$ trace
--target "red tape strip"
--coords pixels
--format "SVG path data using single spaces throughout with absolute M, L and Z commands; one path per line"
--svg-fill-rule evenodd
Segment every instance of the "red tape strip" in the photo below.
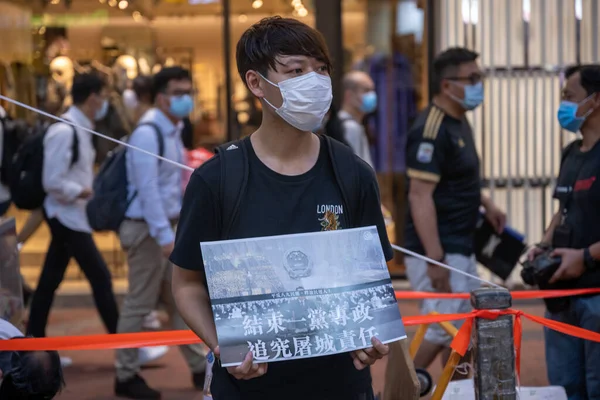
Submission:
M 77 336 L 69 336 L 50 338 L 30 338 L 7 340 L 0 340 L 0 351 L 14 350 L 21 351 L 64 350 L 100 350 L 154 346 L 174 346 L 202 342 L 192 331 L 162 331 L 160 332 L 151 332 L 120 334 L 108 334 Z M 515 315 L 515 346 L 517 350 L 517 362 L 520 361 L 521 316 L 539 324 L 571 336 L 600 343 L 600 333 L 590 331 L 570 325 L 540 317 L 530 315 L 518 310 L 510 309 L 506 310 L 496 311 L 477 310 L 470 313 L 458 314 L 446 314 L 415 316 L 403 317 L 404 326 L 410 326 L 460 320 L 466 320 L 450 346 L 461 355 L 465 354 L 469 346 L 473 320 L 479 318 L 494 319 L 501 315 Z

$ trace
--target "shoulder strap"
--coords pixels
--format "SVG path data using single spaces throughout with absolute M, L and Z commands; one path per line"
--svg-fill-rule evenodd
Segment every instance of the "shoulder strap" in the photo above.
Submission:
M 356 219 L 361 206 L 360 187 L 358 167 L 357 161 L 360 161 L 349 147 L 327 136 L 324 136 L 332 164 L 335 177 L 342 194 L 344 205 L 349 222 L 350 220 L 353 228 L 359 223 Z
M 215 153 L 219 154 L 221 166 L 220 187 L 221 233 L 221 239 L 225 240 L 229 238 L 232 227 L 238 213 L 240 203 L 248 181 L 248 172 L 247 139 L 236 140 L 217 147 Z
M 164 156 L 165 146 L 164 138 L 159 127 L 155 123 L 151 122 L 144 122 L 137 125 L 136 129 L 142 126 L 149 126 L 153 128 L 157 137 L 158 144 L 159 148 L 159 152 L 158 155 L 162 157 Z M 159 163 L 163 160 L 158 159 Z
M 73 137 L 72 146 L 71 151 L 72 149 L 72 155 L 70 165 L 71 168 L 75 163 L 77 163 L 79 159 L 79 140 L 75 126 L 71 124 L 65 124 L 67 125 L 72 129 L 72 133 Z M 73 122 L 66 118 L 65 119 L 66 121 L 71 122 Z
M 561 159 L 561 165 L 563 164 L 565 160 L 568 155 L 572 150 L 575 146 L 577 144 L 581 142 L 581 140 L 577 139 L 579 140 L 575 140 L 567 145 L 562 152 Z

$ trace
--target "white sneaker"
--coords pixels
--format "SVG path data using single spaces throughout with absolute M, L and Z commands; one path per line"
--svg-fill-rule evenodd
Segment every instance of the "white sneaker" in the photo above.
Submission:
M 60 357 L 61 367 L 63 367 L 63 368 L 71 366 L 73 363 L 72 359 L 68 357 Z
M 138 355 L 140 365 L 143 365 L 161 358 L 168 352 L 169 348 L 168 346 L 157 346 L 153 347 L 149 347 L 139 348 Z

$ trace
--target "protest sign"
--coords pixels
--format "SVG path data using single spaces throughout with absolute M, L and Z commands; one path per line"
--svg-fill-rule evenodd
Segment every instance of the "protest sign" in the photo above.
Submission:
M 223 366 L 240 365 L 248 351 L 252 351 L 256 362 L 271 362 L 330 355 L 371 347 L 371 338 L 376 337 L 384 343 L 404 339 L 406 336 L 377 230 L 375 226 L 364 228 L 224 241 L 201 243 L 204 264 Z

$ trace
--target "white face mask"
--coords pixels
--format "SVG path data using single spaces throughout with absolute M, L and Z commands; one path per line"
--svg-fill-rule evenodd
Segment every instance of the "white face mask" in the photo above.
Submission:
M 310 73 L 297 77 L 285 80 L 276 85 L 261 75 L 264 80 L 274 86 L 279 88 L 283 101 L 281 107 L 276 108 L 264 97 L 265 102 L 273 108 L 279 116 L 292 126 L 299 130 L 308 132 L 317 129 L 321 124 L 331 105 L 332 99 L 332 86 L 330 77 L 319 74 L 315 72 Z
M 127 109 L 133 110 L 138 106 L 138 102 L 136 93 L 131 89 L 126 89 L 123 93 L 122 97 L 124 105 Z

